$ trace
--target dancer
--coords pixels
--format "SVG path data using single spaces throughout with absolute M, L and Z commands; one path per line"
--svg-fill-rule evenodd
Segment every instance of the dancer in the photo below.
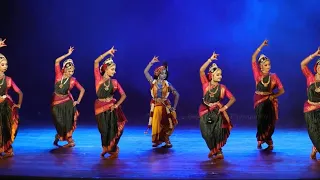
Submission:
M 258 60 L 259 64 L 257 64 L 256 59 L 258 54 L 262 49 L 264 47 L 268 45 L 268 41 L 266 39 L 252 55 L 252 66 L 254 78 L 256 86 L 256 90 L 254 96 L 254 106 L 256 114 L 257 120 L 257 131 L 256 136 L 258 144 L 257 143 L 257 148 L 261 150 L 263 142 L 268 144 L 267 150 L 273 150 L 274 146 L 272 138 L 273 132 L 274 134 L 276 120 L 278 120 L 278 100 L 277 98 L 285 92 L 282 84 L 278 76 L 274 73 L 270 73 L 271 63 L 269 58 L 262 54 L 260 56 Z M 273 92 L 277 88 L 279 92 Z
M 207 158 L 223 159 L 224 157 L 222 152 L 222 148 L 226 143 L 229 136 L 232 128 L 232 124 L 228 115 L 226 111 L 236 100 L 232 93 L 227 89 L 225 85 L 220 84 L 222 77 L 222 70 L 214 63 L 210 66 L 208 75 L 205 74 L 205 70 L 213 60 L 217 60 L 218 55 L 214 52 L 210 58 L 201 66 L 200 71 L 200 77 L 202 85 L 203 93 L 203 99 L 202 103 L 199 108 L 200 124 L 200 128 L 202 136 L 206 143 L 210 151 Z M 224 99 L 226 96 L 229 100 L 227 104 L 223 105 L 220 101 Z
M 168 67 L 166 63 L 159 67 L 155 69 L 153 79 L 149 72 L 150 68 L 154 63 L 159 62 L 158 57 L 155 56 L 147 66 L 144 71 L 145 76 L 149 82 L 151 86 L 151 93 L 152 99 L 150 103 L 151 108 L 150 113 L 148 128 L 152 128 L 152 143 L 153 143 L 152 147 L 156 147 L 160 145 L 164 142 L 165 143 L 164 148 L 171 148 L 172 146 L 169 138 L 172 134 L 176 125 L 178 124 L 176 113 L 176 108 L 178 104 L 179 98 L 179 94 L 177 90 L 172 86 L 172 84 L 167 81 L 168 77 Z M 172 108 L 171 103 L 168 98 L 171 92 L 175 97 L 174 104 Z
M 307 82 L 307 94 L 308 100 L 305 102 L 304 107 L 304 115 L 308 130 L 309 137 L 311 140 L 313 145 L 310 157 L 312 158 L 310 159 L 316 159 L 316 154 L 320 149 L 320 122 L 319 124 L 320 118 L 320 64 L 320 60 L 319 58 L 315 64 L 313 69 L 316 74 L 314 75 L 307 66 L 311 60 L 318 56 L 320 56 L 320 46 L 317 51 L 314 53 L 305 58 L 301 63 L 301 67 L 302 71 L 306 78 Z
M 118 144 L 121 137 L 123 133 L 124 127 L 127 120 L 121 108 L 121 105 L 126 98 L 126 95 L 120 84 L 117 80 L 112 78 L 116 72 L 116 65 L 112 58 L 117 50 L 112 47 L 112 48 L 97 58 L 94 63 L 95 88 L 98 99 L 95 102 L 95 115 L 98 126 L 99 131 L 101 135 L 102 151 L 101 155 L 103 158 L 106 153 L 110 154 L 109 158 L 117 158 L 119 153 L 119 149 Z M 113 96 L 117 90 L 121 96 L 118 102 Z M 112 57 L 107 58 L 104 62 L 99 69 L 99 62 L 103 60 L 108 54 Z
M 23 94 L 21 90 L 17 86 L 12 79 L 4 74 L 8 67 L 8 62 L 5 56 L 0 53 L 0 138 L 1 136 L 0 145 L 0 158 L 12 157 L 14 154 L 12 145 L 17 135 L 17 131 L 19 122 L 19 117 L 18 110 L 21 106 L 23 98 Z M 9 94 L 8 96 L 8 91 L 11 87 L 19 96 L 18 104 L 15 104 Z M 5 40 L 0 40 L 0 47 L 6 47 Z
M 73 133 L 76 128 L 76 124 L 79 114 L 78 109 L 77 111 L 76 105 L 80 104 L 82 98 L 85 92 L 85 90 L 73 76 L 75 69 L 75 67 L 72 59 L 68 59 L 63 62 L 62 70 L 60 67 L 60 62 L 66 58 L 71 55 L 75 48 L 69 47 L 68 53 L 56 59 L 55 64 L 55 85 L 51 107 L 54 123 L 57 133 L 55 137 L 54 144 L 55 146 L 59 146 L 58 144 L 59 140 L 62 141 L 67 141 L 67 144 L 63 147 L 74 147 L 75 145 L 74 139 L 72 137 Z M 75 85 L 80 91 L 79 97 L 76 102 L 74 100 L 70 92 Z

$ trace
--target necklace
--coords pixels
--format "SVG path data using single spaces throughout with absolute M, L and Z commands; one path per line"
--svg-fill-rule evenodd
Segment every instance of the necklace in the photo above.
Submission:
M 319 78 L 318 74 L 316 74 L 315 79 L 315 92 L 319 93 L 320 91 L 320 87 L 317 87 L 317 82 L 319 82 Z
M 62 79 L 61 79 L 59 87 L 61 88 L 65 85 L 63 84 L 67 84 L 66 83 L 69 79 L 69 77 L 66 79 L 64 83 L 63 82 L 63 76 Z
M 317 87 L 317 82 L 318 82 L 320 81 L 315 81 L 315 92 L 319 93 L 320 91 L 320 87 Z
M 2 82 L 0 84 L 0 90 L 3 84 L 4 84 L 5 76 L 6 75 L 3 75 Z
M 216 89 L 213 93 L 212 90 L 213 89 L 215 88 L 215 87 L 211 88 L 213 86 L 210 82 L 209 93 L 210 98 L 211 97 L 215 97 L 214 96 L 217 92 L 219 88 L 218 89 L 219 85 L 218 86 L 217 84 Z
M 158 80 L 156 84 L 157 85 L 157 89 L 163 89 L 163 85 L 162 81 L 160 81 Z
M 104 86 L 105 88 L 104 87 L 105 91 L 107 91 L 109 90 L 109 88 L 111 82 L 109 78 L 108 80 L 107 80 L 104 82 Z M 106 81 L 108 81 L 108 84 L 109 85 L 106 85 Z
M 263 81 L 264 78 L 261 78 L 261 82 L 264 87 L 267 87 L 270 82 L 270 75 L 268 75 L 268 80 L 265 84 Z

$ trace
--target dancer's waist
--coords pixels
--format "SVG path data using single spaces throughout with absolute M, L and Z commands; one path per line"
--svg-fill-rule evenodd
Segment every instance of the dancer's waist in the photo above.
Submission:
M 309 100 L 307 102 L 312 105 L 320 105 L 320 102 L 313 102 Z
M 217 106 L 221 106 L 221 105 L 220 101 L 215 102 L 211 103 L 213 102 L 208 102 L 204 100 L 203 99 L 203 104 L 205 104 L 205 105 L 210 107 Z
M 55 95 L 59 97 L 66 97 L 70 95 L 68 94 L 61 94 L 54 92 L 54 96 Z
M 273 93 L 271 92 L 265 92 L 259 91 L 255 91 L 255 94 L 260 95 L 271 95 Z
M 114 98 L 113 97 L 110 97 L 106 98 L 99 98 L 98 100 L 102 102 L 110 102 L 114 100 Z

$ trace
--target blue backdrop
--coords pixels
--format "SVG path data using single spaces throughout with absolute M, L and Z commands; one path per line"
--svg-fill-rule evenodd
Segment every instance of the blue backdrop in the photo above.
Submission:
M 198 121 L 197 111 L 202 97 L 201 83 L 199 77 L 199 68 L 210 56 L 214 50 L 221 55 L 217 63 L 223 70 L 223 82 L 236 97 L 237 101 L 229 110 L 232 120 L 236 126 L 249 126 L 254 127 L 256 122 L 253 107 L 254 82 L 251 66 L 251 56 L 255 49 L 267 38 L 270 46 L 264 48 L 262 52 L 272 60 L 272 71 L 278 74 L 287 92 L 280 99 L 280 113 L 279 126 L 296 127 L 304 127 L 303 110 L 303 104 L 306 98 L 306 81 L 300 70 L 300 60 L 317 50 L 320 40 L 319 34 L 320 24 L 319 1 L 313 0 L 304 1 L 300 0 L 293 1 L 287 0 L 278 1 L 272 0 L 198 0 L 169 0 L 157 1 L 137 0 L 133 1 L 127 0 L 112 1 L 108 0 L 82 1 L 45 0 L 13 1 L 5 0 L 0 3 L 1 24 L 0 37 L 7 38 L 8 47 L 0 49 L 1 53 L 5 54 L 9 61 L 9 69 L 7 75 L 11 76 L 24 93 L 24 102 L 20 112 L 22 123 L 34 123 L 46 122 L 51 123 L 50 104 L 54 81 L 54 60 L 67 52 L 69 46 L 74 46 L 75 50 L 71 57 L 74 61 L 76 66 L 75 76 L 87 91 L 79 107 L 80 115 L 79 123 L 95 123 L 93 105 L 96 96 L 94 87 L 93 64 L 94 59 L 114 45 L 118 50 L 114 59 L 117 64 L 117 73 L 115 77 L 121 84 L 127 94 L 127 98 L 123 105 L 124 110 L 131 124 L 147 125 L 150 98 L 149 85 L 142 72 L 154 55 L 158 55 L 160 59 L 168 61 L 170 74 L 169 81 L 174 85 L 181 95 L 177 111 L 180 124 L 196 125 Z M 79 91 L 75 90 L 73 94 L 77 97 Z

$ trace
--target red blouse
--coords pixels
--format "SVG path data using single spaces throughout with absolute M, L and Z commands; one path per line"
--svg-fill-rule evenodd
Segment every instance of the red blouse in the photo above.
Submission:
M 5 76 L 6 80 L 5 78 L 7 86 L 6 90 L 6 94 L 8 94 L 8 90 L 12 87 L 15 92 L 18 93 L 22 91 L 19 89 L 19 88 L 14 82 L 11 77 Z
M 210 87 L 210 83 L 207 78 L 205 74 L 204 74 L 200 76 L 200 79 L 202 84 L 203 96 L 206 94 Z M 222 100 L 225 96 L 230 99 L 233 97 L 233 94 L 227 89 L 225 85 L 220 84 L 221 88 L 221 93 L 220 97 Z
M 315 77 L 314 75 L 307 66 L 304 66 L 302 69 L 302 71 L 303 73 L 306 78 L 307 82 L 307 86 L 308 88 L 311 84 L 315 83 Z
M 252 62 L 252 68 L 254 77 L 256 84 L 256 85 L 260 82 L 263 77 L 264 77 L 262 72 L 259 70 L 257 62 Z M 283 89 L 283 86 L 280 80 L 276 74 L 274 73 L 270 73 L 271 77 L 271 81 L 272 87 L 271 85 L 271 90 L 275 87 L 277 87 L 279 89 Z
M 104 83 L 104 80 L 100 73 L 100 71 L 99 67 L 95 67 L 94 70 L 95 82 L 96 92 L 98 92 L 100 85 Z M 121 94 L 119 95 L 125 95 L 125 93 L 120 84 L 116 79 L 111 79 L 112 84 L 114 88 L 113 89 L 114 92 L 117 91 Z
M 61 64 L 57 63 L 55 65 L 55 82 L 56 84 L 59 80 L 60 82 L 63 76 L 60 65 Z M 70 85 L 69 90 L 71 90 L 75 85 L 79 90 L 83 88 L 80 83 L 75 79 L 77 78 L 71 77 L 70 81 Z

